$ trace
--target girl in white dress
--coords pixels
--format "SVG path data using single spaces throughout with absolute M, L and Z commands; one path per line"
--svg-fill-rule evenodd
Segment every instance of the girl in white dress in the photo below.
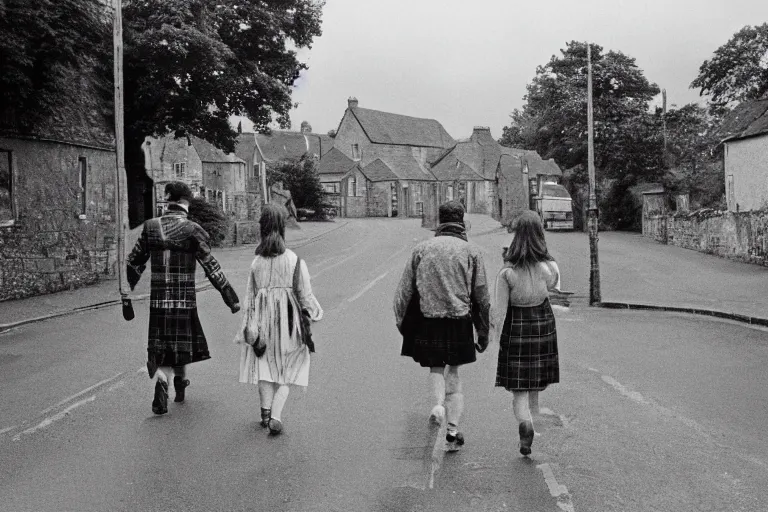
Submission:
M 299 274 L 299 290 L 293 290 L 294 274 L 299 257 L 285 246 L 285 226 L 287 214 L 282 207 L 274 205 L 264 205 L 260 220 L 261 241 L 256 250 L 256 256 L 251 264 L 246 295 L 243 305 L 244 314 L 242 323 L 234 342 L 241 345 L 239 372 L 239 382 L 258 385 L 261 405 L 261 427 L 268 427 L 271 434 L 279 434 L 282 430 L 281 414 L 289 393 L 289 384 L 306 387 L 308 383 L 310 363 L 310 348 L 303 342 L 301 316 L 304 309 L 312 321 L 322 320 L 323 311 L 312 292 L 309 273 L 304 262 L 300 261 Z

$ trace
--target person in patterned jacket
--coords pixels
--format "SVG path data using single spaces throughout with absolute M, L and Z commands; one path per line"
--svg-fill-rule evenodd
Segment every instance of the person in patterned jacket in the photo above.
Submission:
M 234 314 L 240 310 L 239 299 L 212 254 L 209 244 L 209 236 L 201 226 L 187 218 L 191 189 L 183 182 L 170 182 L 165 187 L 166 198 L 169 202 L 168 210 L 163 216 L 145 221 L 141 235 L 127 260 L 127 279 L 132 290 L 136 286 L 148 260 L 151 260 L 151 284 L 147 366 L 150 379 L 157 376 L 152 411 L 156 414 L 167 414 L 168 380 L 172 368 L 176 402 L 184 402 L 185 389 L 191 382 L 185 378 L 185 365 L 210 359 L 209 349 L 198 315 L 196 303 L 196 262 L 200 263 L 208 279 L 221 294 L 224 301 Z
M 447 419 L 447 451 L 456 451 L 464 442 L 464 437 L 457 427 L 463 408 L 463 395 L 458 366 L 476 361 L 476 351 L 483 352 L 488 344 L 490 301 L 481 249 L 467 240 L 463 205 L 457 201 L 450 201 L 439 206 L 439 224 L 434 237 L 416 245 L 403 273 L 395 295 L 394 306 L 397 327 L 403 336 L 402 355 L 411 357 L 423 367 L 430 367 L 430 379 L 436 403 L 429 418 L 439 424 Z M 476 343 L 473 327 L 477 334 Z

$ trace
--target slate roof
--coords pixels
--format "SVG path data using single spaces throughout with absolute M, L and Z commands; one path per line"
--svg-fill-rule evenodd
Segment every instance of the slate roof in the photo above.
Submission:
M 357 165 L 358 164 L 347 156 L 337 148 L 331 148 L 320 160 L 316 168 L 318 175 L 331 174 L 344 174 Z
M 238 158 L 233 152 L 228 154 L 217 148 L 207 141 L 195 136 L 190 137 L 191 142 L 202 162 L 211 163 L 245 163 L 242 159 Z
M 447 154 L 442 156 L 436 163 L 432 165 L 431 170 L 437 179 L 441 181 L 481 181 L 485 178 L 472 167 L 457 157 L 455 151 L 451 151 Z
M 436 179 L 427 167 L 421 164 L 413 155 L 390 153 L 379 155 L 378 159 L 382 161 L 396 176 L 396 179 L 418 181 L 436 181 Z
M 378 144 L 388 144 L 414 146 L 442 148 L 448 148 L 455 144 L 454 140 L 437 120 L 420 118 L 357 107 L 353 107 L 348 109 L 357 119 L 371 142 Z
M 721 136 L 724 141 L 740 139 L 768 133 L 768 98 L 758 100 L 741 102 L 730 114 L 726 116 L 720 129 Z
M 289 159 L 299 159 L 307 153 L 315 154 L 321 157 L 329 151 L 333 146 L 333 139 L 326 135 L 288 131 L 273 130 L 270 134 L 264 134 L 260 133 L 255 135 L 256 141 L 265 159 L 269 161 L 275 161 Z
M 378 158 L 370 163 L 361 170 L 368 179 L 373 182 L 394 181 L 399 179 L 397 175 L 387 164 Z

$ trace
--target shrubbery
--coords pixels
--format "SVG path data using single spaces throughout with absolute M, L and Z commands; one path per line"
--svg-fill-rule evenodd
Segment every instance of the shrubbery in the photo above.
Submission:
M 225 239 L 230 229 L 230 221 L 224 212 L 219 208 L 217 204 L 207 202 L 203 197 L 197 197 L 190 200 L 189 211 L 189 219 L 199 224 L 209 234 L 212 246 L 220 246 Z

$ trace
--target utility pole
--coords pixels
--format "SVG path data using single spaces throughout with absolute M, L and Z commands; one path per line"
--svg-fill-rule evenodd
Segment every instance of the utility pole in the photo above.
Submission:
M 664 89 L 662 90 L 663 110 L 662 120 L 663 142 L 663 161 L 665 168 L 667 163 L 667 129 L 666 125 L 667 105 L 667 97 L 666 90 Z
M 587 42 L 587 68 L 588 94 L 587 98 L 588 122 L 588 167 L 589 189 L 588 227 L 590 251 L 590 306 L 601 302 L 600 279 L 598 252 L 598 208 L 596 194 L 596 182 L 594 162 L 594 145 L 592 81 L 591 46 Z
M 127 281 L 126 271 L 125 236 L 128 226 L 127 181 L 125 165 L 124 116 L 123 72 L 122 4 L 122 0 L 114 0 L 113 25 L 114 75 L 115 140 L 116 146 L 116 192 L 117 246 L 117 268 L 120 292 L 124 319 L 130 321 L 135 317 L 131 301 L 128 295 L 129 287 Z

